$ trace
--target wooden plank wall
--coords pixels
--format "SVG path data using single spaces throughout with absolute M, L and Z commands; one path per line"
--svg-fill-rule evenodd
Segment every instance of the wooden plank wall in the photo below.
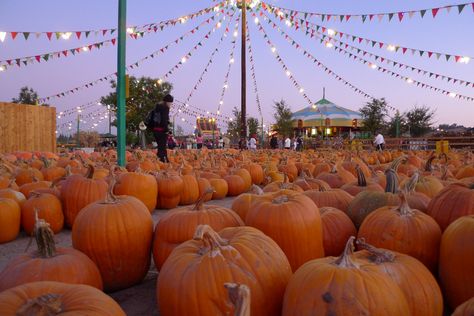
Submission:
M 37 106 L 11 103 L 0 102 L 0 153 L 6 153 L 18 151 L 41 151 L 56 152 L 56 109 L 52 107 Z

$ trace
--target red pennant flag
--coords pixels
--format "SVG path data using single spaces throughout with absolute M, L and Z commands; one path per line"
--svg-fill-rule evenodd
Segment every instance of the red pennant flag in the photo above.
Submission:
M 116 39 L 114 38 L 112 39 L 111 40 L 111 41 L 114 46 L 116 42 Z
M 81 49 L 79 48 L 77 48 L 75 49 L 77 53 L 80 53 L 81 51 Z
M 385 43 L 379 42 L 379 47 L 382 48 L 383 48 L 384 44 Z
M 52 32 L 48 32 L 46 33 L 49 40 L 51 40 L 52 34 Z
M 461 56 L 455 56 L 455 61 L 458 62 L 459 62 L 459 61 L 461 58 Z
M 404 47 L 403 46 L 402 51 L 404 55 L 405 53 L 407 50 L 407 49 L 408 48 Z
M 93 47 L 93 45 L 89 45 L 88 47 L 90 52 L 91 51 Z
M 359 43 L 361 43 L 363 39 L 360 37 L 358 39 Z
M 102 30 L 103 37 L 104 36 L 105 36 L 107 32 L 107 29 L 106 29 Z
M 472 5 L 473 13 L 474 11 L 474 3 L 473 1 Z M 474 87 L 474 84 L 473 85 Z
M 39 63 L 40 63 L 41 59 L 41 57 L 42 56 L 39 55 L 35 56 L 36 61 Z
M 80 39 L 81 35 L 81 32 L 76 32 L 76 35 L 77 39 Z
M 19 32 L 11 32 L 11 36 L 13 40 L 15 39 L 18 33 Z
M 346 22 L 347 21 L 350 19 L 351 15 L 346 15 L 345 18 Z
M 439 10 L 439 8 L 433 8 L 432 11 L 433 18 L 435 18 Z
M 65 50 L 61 52 L 63 53 L 62 54 L 66 57 L 67 57 L 68 52 L 69 51 Z
M 322 27 L 322 32 L 325 33 L 326 32 L 326 28 L 324 27 Z
M 331 16 L 329 13 L 327 16 L 327 21 L 330 21 L 331 17 Z
M 404 13 L 403 12 L 399 12 L 398 15 L 399 21 L 401 22 L 404 16 Z
M 371 22 L 374 16 L 374 14 L 370 14 L 369 17 L 369 19 Z

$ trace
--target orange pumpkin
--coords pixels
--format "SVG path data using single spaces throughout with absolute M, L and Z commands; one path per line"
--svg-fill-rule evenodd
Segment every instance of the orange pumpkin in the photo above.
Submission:
M 34 230 L 34 235 L 38 250 L 26 254 L 22 254 L 9 261 L 6 266 L 0 273 L 0 292 L 13 287 L 30 282 L 45 281 L 54 281 L 75 284 L 86 284 L 102 290 L 102 280 L 98 269 L 94 262 L 81 252 L 71 248 L 56 248 L 52 231 L 47 222 L 36 217 L 36 222 Z
M 25 196 L 20 192 L 9 188 L 4 188 L 6 189 L 0 189 L 0 198 L 6 198 L 11 199 L 15 201 L 20 205 L 26 200 Z
M 323 238 L 324 252 L 326 256 L 335 256 L 342 253 L 345 247 L 347 240 L 352 236 L 357 236 L 357 231 L 354 225 L 348 216 L 342 211 L 336 208 L 330 207 L 323 207 L 318 210 L 320 210 L 323 232 Z
M 311 199 L 300 193 L 288 190 L 282 190 L 277 192 L 265 194 L 256 199 L 250 208 L 245 219 L 245 224 L 257 228 L 270 237 L 279 245 L 287 257 L 294 272 L 304 263 L 312 259 L 319 258 L 324 256 L 322 225 L 318 207 L 314 203 Z
M 314 203 L 319 207 L 333 207 L 343 211 L 347 212 L 348 207 L 353 198 L 350 194 L 345 191 L 341 189 L 334 189 L 326 190 L 320 187 L 320 190 L 309 190 L 302 193 L 310 198 L 311 198 Z
M 11 199 L 5 198 L 0 198 L 0 244 L 14 240 L 18 236 L 20 229 L 21 216 L 21 212 L 20 207 L 16 201 Z
M 159 209 L 169 209 L 176 208 L 180 202 L 181 194 L 184 188 L 184 183 L 182 178 L 176 174 L 170 173 L 166 171 L 155 174 L 158 187 L 157 199 L 157 203 L 156 207 Z
M 125 313 L 118 304 L 112 298 L 93 287 L 79 284 L 69 284 L 58 282 L 51 282 L 44 281 L 24 284 L 0 293 L 0 315 L 16 315 L 20 316 L 33 315 L 54 315 L 69 314 L 95 316 L 125 316 Z
M 157 283 L 157 300 L 159 304 L 160 315 L 229 315 L 234 309 L 232 305 L 228 303 L 225 289 L 222 285 L 229 282 L 245 284 L 250 288 L 251 298 L 250 308 L 252 315 L 278 315 L 281 310 L 282 298 L 288 281 L 291 275 L 291 268 L 285 255 L 273 240 L 256 229 L 249 227 L 233 227 L 224 229 L 218 234 L 205 224 L 197 228 L 193 240 L 189 240 L 174 250 L 161 269 Z M 183 304 L 183 301 L 193 300 L 194 304 Z M 176 275 L 183 276 L 177 279 Z
M 237 175 L 229 175 L 224 177 L 224 180 L 227 182 L 228 186 L 228 196 L 237 196 L 245 192 L 245 182 L 242 177 L 241 177 Z
M 151 245 L 153 234 L 153 223 L 150 213 L 145 205 L 135 197 L 129 196 L 114 196 L 113 192 L 114 180 L 113 180 L 106 198 L 88 205 L 81 211 L 77 217 L 72 230 L 72 241 L 73 247 L 83 252 L 95 262 L 100 271 L 104 285 L 104 290 L 113 291 L 129 287 L 142 281 L 148 271 L 150 264 Z
M 134 196 L 145 204 L 150 212 L 154 212 L 157 202 L 158 187 L 157 182 L 154 176 L 137 171 L 138 172 L 129 172 L 123 173 L 118 176 L 118 182 L 115 186 L 114 193 L 118 195 L 125 195 Z
M 181 192 L 180 193 L 180 200 L 179 204 L 182 205 L 188 205 L 196 203 L 200 196 L 199 195 L 199 185 L 197 180 L 195 176 L 190 174 L 187 174 L 182 176 L 183 184 L 183 188 Z
M 264 194 L 264 193 L 260 187 L 253 185 L 250 192 L 242 194 L 235 198 L 233 202 L 232 203 L 231 209 L 239 215 L 241 219 L 245 221 L 247 214 L 250 209 L 253 202 L 256 199 L 260 196 Z
M 21 205 L 21 224 L 23 228 L 28 235 L 32 235 L 35 224 L 35 212 L 38 211 L 38 217 L 48 222 L 53 233 L 57 234 L 62 230 L 64 223 L 64 217 L 60 200 L 55 196 L 47 193 L 41 194 L 33 191 L 31 197 Z
M 443 234 L 441 242 L 440 252 L 439 271 L 440 281 L 449 305 L 453 309 L 457 308 L 462 303 L 474 296 L 474 225 L 474 215 L 468 215 L 460 218 L 450 224 Z
M 395 316 L 410 315 L 410 311 L 404 294 L 398 285 L 388 276 L 373 269 L 367 265 L 359 265 L 353 257 L 353 243 L 354 237 L 350 238 L 342 255 L 338 258 L 330 257 L 309 261 L 294 273 L 286 289 L 283 304 L 282 316 L 293 315 L 389 315 Z
M 470 299 L 457 307 L 452 316 L 470 316 L 474 315 L 474 297 Z
M 203 205 L 205 193 L 203 194 L 195 206 L 182 207 L 171 210 L 163 216 L 156 225 L 155 229 L 153 247 L 153 256 L 156 267 L 159 271 L 166 260 L 174 249 L 182 243 L 192 238 L 197 226 L 204 224 L 211 226 L 214 230 L 220 230 L 227 227 L 240 226 L 244 225 L 240 217 L 231 210 L 217 205 Z
M 211 178 L 213 179 L 209 179 L 210 186 L 211 185 L 214 189 L 214 191 L 212 195 L 212 199 L 214 200 L 218 200 L 222 199 L 226 197 L 228 192 L 228 185 L 226 181 L 224 179 L 220 178 Z

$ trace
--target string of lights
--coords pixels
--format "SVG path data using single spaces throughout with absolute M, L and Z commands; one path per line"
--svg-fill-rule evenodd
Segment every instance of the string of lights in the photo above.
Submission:
M 263 120 L 263 116 L 262 112 L 260 99 L 257 82 L 256 77 L 256 72 L 255 68 L 254 57 L 251 42 L 250 31 L 247 23 L 246 27 L 247 31 L 247 39 L 248 45 L 249 59 L 251 67 L 250 67 L 253 84 L 257 107 L 261 120 Z M 255 17 L 255 22 L 258 23 L 258 19 L 259 18 Z

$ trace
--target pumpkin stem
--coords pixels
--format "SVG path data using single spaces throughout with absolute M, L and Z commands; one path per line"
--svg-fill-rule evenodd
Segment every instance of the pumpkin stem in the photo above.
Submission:
M 357 164 L 355 168 L 356 170 L 358 182 L 358 186 L 361 187 L 365 187 L 367 186 L 367 182 L 364 174 L 362 170 L 358 164 Z
M 351 258 L 354 252 L 354 243 L 355 237 L 351 236 L 347 242 L 344 250 L 341 256 L 337 258 L 333 263 L 342 268 L 358 268 L 358 266 Z
M 196 203 L 193 209 L 194 210 L 196 211 L 201 210 L 204 203 L 205 197 L 209 194 L 211 194 L 215 192 L 214 188 L 212 186 L 207 188 L 206 189 L 200 197 Z
M 116 195 L 114 193 L 114 188 L 117 182 L 115 175 L 111 175 L 109 185 L 106 197 L 104 201 L 105 204 L 113 204 L 117 203 L 118 200 Z
M 91 179 L 93 178 L 94 173 L 95 169 L 93 165 L 92 164 L 88 164 L 87 166 L 88 170 L 85 176 L 86 178 Z
M 243 284 L 229 283 L 225 283 L 224 286 L 227 290 L 229 299 L 235 308 L 234 316 L 250 316 L 250 312 L 251 298 L 250 291 L 249 287 Z
M 435 153 L 431 153 L 430 157 L 429 158 L 426 162 L 425 167 L 425 171 L 429 172 L 433 171 L 433 167 L 432 164 L 433 160 L 437 157 L 433 154 Z
M 28 299 L 25 304 L 20 307 L 16 312 L 16 316 L 27 316 L 32 315 L 51 316 L 59 314 L 62 312 L 62 308 L 61 295 L 49 293 L 37 297 L 32 299 Z
M 405 184 L 404 189 L 403 191 L 406 193 L 410 193 L 415 191 L 416 184 L 418 183 L 419 179 L 419 173 L 417 172 L 415 172 L 407 183 Z
M 398 188 L 398 180 L 395 169 L 391 168 L 390 168 L 385 171 L 386 179 L 386 185 L 385 192 L 390 193 L 396 193 L 396 192 Z
M 403 217 L 404 216 L 410 216 L 414 215 L 414 214 L 413 210 L 409 207 L 405 192 L 401 191 L 399 192 L 400 204 L 397 209 Z
M 39 219 L 38 214 L 38 210 L 39 209 L 35 208 L 35 218 L 34 235 L 38 250 L 38 255 L 42 258 L 50 258 L 56 256 L 56 249 L 54 239 L 54 234 L 49 225 L 44 219 Z
M 395 258 L 395 254 L 387 250 L 377 248 L 367 243 L 366 242 L 364 238 L 358 238 L 356 241 L 356 245 L 360 248 L 366 250 L 370 253 L 370 255 L 369 259 L 373 262 L 377 264 L 380 264 L 386 262 L 393 262 Z
M 250 193 L 257 195 L 263 195 L 264 193 L 262 189 L 258 186 L 254 184 L 253 184 L 250 189 L 249 192 Z
M 223 246 L 227 245 L 227 241 L 220 237 L 218 233 L 213 230 L 209 225 L 199 225 L 196 229 L 193 238 L 195 240 L 202 241 L 204 245 L 204 248 L 202 248 L 200 254 L 203 254 L 209 250 L 213 251 L 218 249 Z
M 389 170 L 392 169 L 396 173 L 400 164 L 406 161 L 407 159 L 407 157 L 406 156 L 402 156 L 395 159 L 390 166 Z
M 275 204 L 281 204 L 285 203 L 289 201 L 289 197 L 286 195 L 281 195 L 272 200 L 272 203 Z

